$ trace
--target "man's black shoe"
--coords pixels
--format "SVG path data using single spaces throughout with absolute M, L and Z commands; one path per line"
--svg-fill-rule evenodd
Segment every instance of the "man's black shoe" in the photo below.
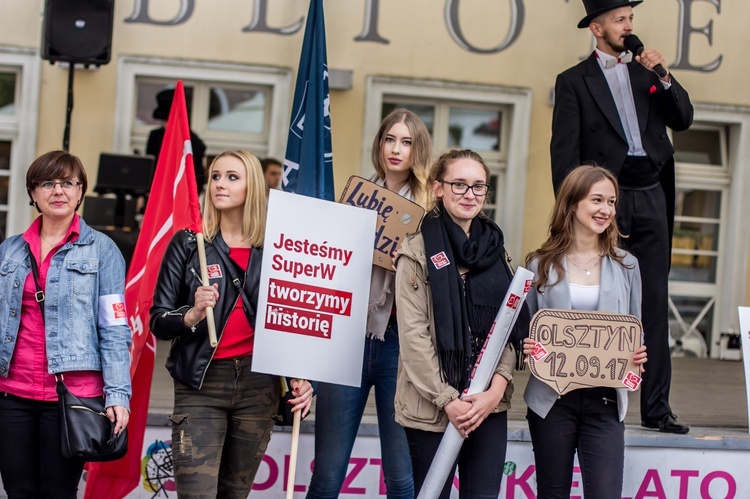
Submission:
M 671 413 L 669 413 L 659 420 L 642 420 L 641 426 L 648 428 L 657 429 L 661 432 L 679 434 L 686 434 L 690 431 L 688 426 L 677 423 L 677 416 Z

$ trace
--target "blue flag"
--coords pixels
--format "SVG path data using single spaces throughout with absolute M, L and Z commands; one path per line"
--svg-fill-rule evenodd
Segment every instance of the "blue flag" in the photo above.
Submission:
M 324 19 L 322 0 L 311 0 L 309 8 L 297 78 L 287 146 L 285 158 L 282 184 L 285 191 L 328 200 L 334 201 L 331 134 L 330 105 Z

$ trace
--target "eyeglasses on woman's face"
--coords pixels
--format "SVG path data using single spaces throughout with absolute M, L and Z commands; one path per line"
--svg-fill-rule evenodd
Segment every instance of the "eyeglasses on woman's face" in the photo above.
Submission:
M 443 180 L 439 180 L 443 184 L 450 184 L 452 193 L 458 195 L 463 195 L 467 193 L 470 188 L 475 196 L 483 196 L 487 194 L 491 187 L 487 184 L 480 183 L 472 185 L 467 184 L 462 182 L 452 182 Z
M 44 181 L 39 183 L 38 186 L 39 187 L 46 191 L 52 191 L 57 185 L 61 186 L 64 190 L 68 191 L 74 189 L 83 183 L 78 181 L 72 180 L 55 180 L 53 181 Z

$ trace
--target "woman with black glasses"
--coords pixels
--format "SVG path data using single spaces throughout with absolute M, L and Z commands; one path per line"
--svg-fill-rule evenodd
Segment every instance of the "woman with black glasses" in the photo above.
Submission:
M 477 153 L 464 149 L 445 152 L 432 167 L 429 180 L 437 201 L 422 223 L 421 232 L 406 239 L 396 259 L 396 303 L 401 342 L 395 406 L 396 419 L 405 429 L 410 451 L 414 476 L 415 494 L 421 489 L 446 427 L 451 423 L 465 439 L 457 461 L 460 483 L 460 497 L 497 498 L 500 489 L 507 442 L 507 412 L 513 390 L 512 371 L 528 318 L 527 313 L 514 330 L 511 344 L 504 350 L 487 391 L 459 399 L 461 392 L 469 386 L 471 372 L 512 279 L 512 272 L 506 260 L 503 234 L 497 225 L 481 213 L 489 190 L 489 169 Z M 449 498 L 453 477 L 452 472 L 441 493 L 440 498 Z
M 62 452 L 55 375 L 64 373 L 64 380 L 70 392 L 79 397 L 104 397 L 107 416 L 116 424 L 114 432 L 120 434 L 128 424 L 131 389 L 129 349 L 131 336 L 124 304 L 125 262 L 118 248 L 110 238 L 88 226 L 76 212 L 87 190 L 87 175 L 79 158 L 63 151 L 53 151 L 40 155 L 30 166 L 25 180 L 30 202 L 40 214 L 23 234 L 12 236 L 0 245 L 0 330 L 4 339 L 0 344 L 0 426 L 4 435 L 0 439 L 0 472 L 8 498 L 42 497 L 75 499 L 84 464 L 81 460 L 64 458 Z

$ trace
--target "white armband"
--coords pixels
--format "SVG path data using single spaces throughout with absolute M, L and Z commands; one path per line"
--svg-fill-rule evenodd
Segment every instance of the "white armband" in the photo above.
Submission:
M 98 325 L 100 328 L 124 325 L 127 326 L 127 314 L 125 304 L 124 295 L 120 294 L 112 294 L 108 295 L 103 295 L 99 297 L 98 317 Z

